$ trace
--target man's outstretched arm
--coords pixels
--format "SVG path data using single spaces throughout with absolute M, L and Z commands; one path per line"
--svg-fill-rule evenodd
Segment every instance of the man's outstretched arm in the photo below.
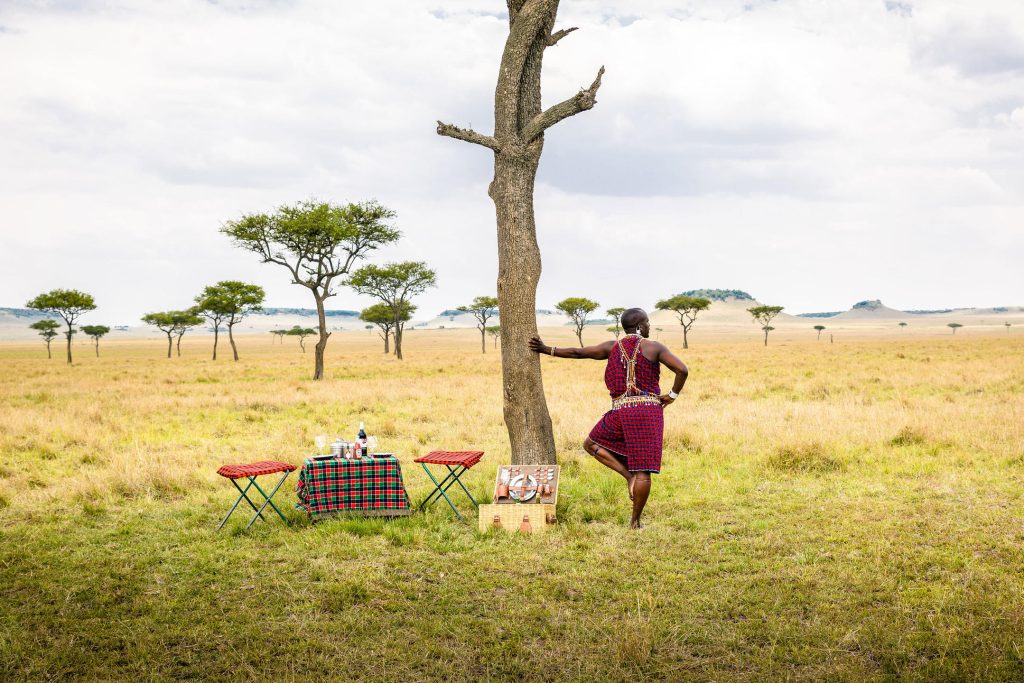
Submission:
M 584 359 L 603 360 L 608 358 L 614 345 L 614 341 L 608 341 L 598 345 L 583 347 L 553 347 L 545 345 L 539 337 L 535 336 L 528 341 L 529 348 L 536 353 L 540 354 L 551 355 L 555 357 L 577 359 Z

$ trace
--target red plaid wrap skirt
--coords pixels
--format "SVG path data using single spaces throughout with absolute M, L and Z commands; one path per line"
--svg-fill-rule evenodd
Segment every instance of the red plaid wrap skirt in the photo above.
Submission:
M 626 460 L 627 469 L 632 472 L 640 471 L 656 473 L 660 472 L 662 456 L 664 421 L 662 405 L 641 404 L 608 411 L 595 426 L 589 434 L 590 439 L 613 453 L 623 456 Z

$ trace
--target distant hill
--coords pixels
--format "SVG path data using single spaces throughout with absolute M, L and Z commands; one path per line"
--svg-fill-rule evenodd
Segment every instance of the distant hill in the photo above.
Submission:
M 4 314 L 16 318 L 21 318 L 29 320 L 41 319 L 51 317 L 57 317 L 45 312 L 32 309 L 18 308 L 8 308 L 0 307 L 0 314 Z
M 682 292 L 682 295 L 687 296 L 700 297 L 709 299 L 713 301 L 725 301 L 729 299 L 745 300 L 754 301 L 753 297 L 745 291 L 732 289 L 696 289 Z
M 905 312 L 890 308 L 884 305 L 880 300 L 876 299 L 856 302 L 849 310 L 832 317 L 838 319 L 891 319 L 905 317 Z
M 832 312 L 816 312 L 795 314 L 798 316 L 796 317 L 811 318 L 828 318 L 836 316 L 843 312 L 840 311 L 836 311 Z
M 264 308 L 260 311 L 251 315 L 258 315 L 275 316 L 282 315 L 305 316 L 317 316 L 317 312 L 315 309 L 299 308 Z M 325 317 L 351 317 L 358 318 L 361 313 L 357 311 L 345 310 L 325 310 Z

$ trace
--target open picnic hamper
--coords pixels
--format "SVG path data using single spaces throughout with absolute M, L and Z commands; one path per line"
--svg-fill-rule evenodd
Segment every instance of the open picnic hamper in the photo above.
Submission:
M 493 503 L 480 505 L 478 529 L 482 532 L 492 528 L 500 528 L 509 532 L 544 533 L 556 523 L 556 509 L 560 476 L 560 467 L 556 465 L 503 465 L 498 468 L 496 475 Z

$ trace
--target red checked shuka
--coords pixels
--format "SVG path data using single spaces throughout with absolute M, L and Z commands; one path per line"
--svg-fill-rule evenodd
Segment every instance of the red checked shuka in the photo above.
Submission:
M 590 433 L 590 439 L 610 451 L 625 457 L 628 471 L 660 472 L 662 453 L 664 421 L 659 387 L 660 363 L 649 361 L 642 353 L 643 338 L 637 334 L 628 334 L 615 344 L 608 359 L 605 374 L 605 382 L 612 399 L 612 409 L 606 413 Z

